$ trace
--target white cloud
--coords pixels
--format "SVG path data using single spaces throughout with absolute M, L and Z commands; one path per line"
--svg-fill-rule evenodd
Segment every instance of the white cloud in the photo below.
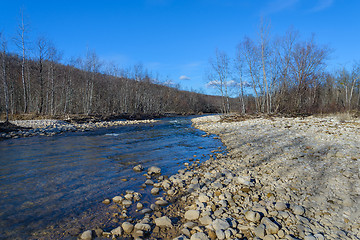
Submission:
M 318 1 L 317 2 L 317 3 L 313 8 L 308 11 L 310 12 L 318 12 L 323 10 L 332 6 L 334 2 L 334 0 L 320 0 Z
M 280 12 L 291 8 L 295 6 L 301 0 L 272 0 L 274 1 L 269 1 L 269 4 L 263 9 L 262 13 L 263 15 L 267 15 Z
M 190 80 L 190 77 L 186 76 L 187 75 L 183 75 L 178 78 L 181 80 Z

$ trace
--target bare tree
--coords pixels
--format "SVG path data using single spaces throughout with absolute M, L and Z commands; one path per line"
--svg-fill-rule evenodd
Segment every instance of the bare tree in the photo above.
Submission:
M 6 41 L 3 35 L 4 34 L 0 32 L 0 36 L 1 52 L 1 56 L 2 72 L 2 76 L 4 92 L 5 103 L 6 117 L 6 121 L 4 122 L 9 122 L 9 95 L 7 81 L 6 61 Z
M 244 69 L 244 63 L 245 59 L 244 58 L 242 45 L 238 45 L 237 50 L 236 58 L 234 63 L 236 72 L 237 74 L 236 78 L 239 80 L 238 85 L 237 83 L 239 90 L 239 97 L 241 106 L 241 110 L 242 114 L 245 114 L 246 112 L 245 102 L 244 95 L 244 88 L 246 84 L 246 83 L 244 80 L 244 75 L 243 77 Z
M 47 59 L 48 55 L 48 45 L 47 41 L 44 37 L 40 37 L 37 42 L 37 46 L 38 68 L 38 74 L 39 92 L 39 96 L 38 113 L 42 114 L 43 113 L 44 105 L 45 92 L 44 71 L 44 61 Z
M 230 66 L 230 60 L 226 53 L 222 52 L 217 49 L 216 51 L 216 55 L 215 59 L 210 59 L 211 71 L 211 72 L 208 76 L 209 83 L 207 84 L 216 87 L 219 91 L 221 95 L 222 99 L 222 112 L 226 114 L 230 112 L 229 94 L 228 91 L 228 81 Z
M 23 89 L 24 113 L 28 112 L 29 90 L 27 84 L 25 73 L 26 69 L 26 63 L 27 43 L 27 36 L 28 26 L 25 22 L 24 15 L 24 11 L 22 8 L 20 11 L 20 22 L 18 26 L 17 37 L 15 38 L 15 42 L 17 46 L 21 51 L 22 55 L 21 70 L 21 76 Z
M 263 80 L 264 94 L 262 104 L 263 112 L 266 105 L 266 109 L 267 113 L 271 113 L 271 97 L 269 89 L 269 85 L 268 74 L 267 72 L 269 67 L 268 66 L 268 62 L 270 57 L 269 40 L 269 32 L 270 26 L 267 22 L 266 24 L 262 18 L 261 21 L 259 29 L 260 42 L 261 62 L 262 76 Z

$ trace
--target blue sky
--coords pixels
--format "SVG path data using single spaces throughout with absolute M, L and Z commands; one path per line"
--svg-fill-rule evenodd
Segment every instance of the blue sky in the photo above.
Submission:
M 331 71 L 342 66 L 350 67 L 354 62 L 360 60 L 360 1 L 356 0 L 195 0 L 104 0 L 100 1 L 64 0 L 60 1 L 20 0 L 0 0 L 0 29 L 10 41 L 15 36 L 19 18 L 20 8 L 23 7 L 27 21 L 30 25 L 30 40 L 34 41 L 39 36 L 45 36 L 54 42 L 57 48 L 63 52 L 65 62 L 72 57 L 83 56 L 88 48 L 96 51 L 102 60 L 109 62 L 111 61 L 122 67 L 141 63 L 154 73 L 158 72 L 163 80 L 170 80 L 181 85 L 181 89 L 191 89 L 212 94 L 214 90 L 206 88 L 206 71 L 209 67 L 208 60 L 214 55 L 216 47 L 232 56 L 235 52 L 236 46 L 245 35 L 256 39 L 261 15 L 271 21 L 271 35 L 276 36 L 283 35 L 290 26 L 299 31 L 302 38 L 308 38 L 314 32 L 318 44 L 326 44 L 334 50 L 329 61 L 329 70 Z M 15 51 L 14 45 L 9 41 L 9 48 Z

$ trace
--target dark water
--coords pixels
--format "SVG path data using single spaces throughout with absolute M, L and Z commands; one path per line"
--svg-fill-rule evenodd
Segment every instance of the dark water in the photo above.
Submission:
M 153 165 L 160 166 L 163 175 L 172 175 L 179 169 L 183 167 L 183 163 L 195 155 L 197 159 L 206 160 L 211 151 L 221 146 L 221 142 L 211 137 L 201 137 L 205 133 L 191 127 L 190 117 L 163 119 L 156 124 L 129 126 L 96 130 L 91 132 L 67 133 L 51 137 L 34 137 L 8 140 L 0 142 L 0 239 L 36 239 L 67 238 L 81 230 L 103 225 L 105 227 L 114 224 L 106 214 L 107 208 L 100 202 L 106 198 L 111 198 L 129 189 L 140 191 L 139 186 L 146 180 L 142 173 L 136 173 L 131 169 L 136 165 L 141 163 L 146 168 Z M 148 192 L 144 190 L 143 194 L 145 199 Z M 73 232 L 67 232 L 70 228 L 74 228 Z M 127 179 L 126 183 L 121 179 Z

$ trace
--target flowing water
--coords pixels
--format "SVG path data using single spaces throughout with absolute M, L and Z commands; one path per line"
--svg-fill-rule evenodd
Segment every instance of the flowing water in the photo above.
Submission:
M 66 133 L 49 137 L 39 136 L 35 137 L 5 140 L 0 142 L 0 239 L 44 239 L 61 238 L 68 239 L 82 231 L 96 227 L 108 228 L 117 225 L 111 218 L 109 208 L 100 202 L 104 199 L 113 197 L 131 189 L 142 193 L 145 200 L 151 203 L 151 197 L 148 189 L 140 190 L 140 186 L 146 180 L 142 173 L 136 173 L 132 169 L 136 164 L 141 164 L 146 168 L 155 165 L 161 167 L 163 175 L 170 175 L 175 173 L 191 158 L 206 160 L 211 152 L 221 146 L 221 142 L 211 136 L 203 137 L 204 133 L 191 127 L 191 117 L 163 118 L 159 123 L 100 129 L 89 132 Z

